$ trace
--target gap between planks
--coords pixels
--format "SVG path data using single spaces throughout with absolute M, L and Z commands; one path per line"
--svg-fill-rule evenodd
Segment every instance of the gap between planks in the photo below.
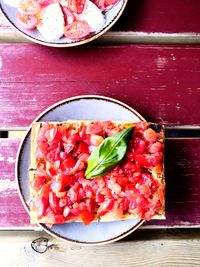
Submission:
M 114 32 L 111 31 L 106 33 L 102 36 L 96 40 L 91 43 L 96 44 L 101 44 L 105 45 L 116 44 L 168 44 L 180 44 L 182 45 L 187 44 L 200 45 L 200 34 L 194 33 L 162 33 L 130 32 L 120 32 L 122 31 Z M 33 42 L 25 38 L 12 29 L 1 29 L 0 34 L 0 43 L 26 43 L 28 44 Z

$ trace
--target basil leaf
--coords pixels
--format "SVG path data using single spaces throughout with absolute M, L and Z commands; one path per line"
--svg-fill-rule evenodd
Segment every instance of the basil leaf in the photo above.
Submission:
M 128 138 L 130 135 L 134 127 L 130 127 L 116 134 L 106 138 L 100 145 L 99 147 L 98 147 L 93 151 L 88 159 L 88 165 L 85 174 L 86 179 L 91 178 L 99 177 L 104 175 L 115 167 L 117 163 L 121 161 L 123 158 L 127 150 L 127 144 Z

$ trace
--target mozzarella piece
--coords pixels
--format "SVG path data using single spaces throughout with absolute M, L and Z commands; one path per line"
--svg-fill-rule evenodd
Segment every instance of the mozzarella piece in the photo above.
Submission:
M 96 31 L 94 32 L 100 31 L 105 23 L 105 19 L 102 13 L 98 7 L 93 3 L 89 0 L 86 0 L 86 3 L 83 11 L 78 17 L 79 20 L 82 20 L 86 21 L 89 25 L 92 31 Z
M 12 7 L 18 7 L 19 5 L 20 0 L 3 0 L 4 3 Z
M 39 15 L 40 17 L 40 21 L 38 25 L 37 26 L 38 31 L 42 34 L 44 38 L 50 41 L 56 40 L 62 37 L 64 33 L 64 16 L 63 14 L 60 6 L 59 3 L 55 3 L 51 4 L 46 7 L 42 8 Z

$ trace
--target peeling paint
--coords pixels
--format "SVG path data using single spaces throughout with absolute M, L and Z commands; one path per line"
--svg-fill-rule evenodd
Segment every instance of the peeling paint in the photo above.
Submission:
M 3 193 L 4 195 L 9 194 L 10 194 L 11 189 L 12 190 L 16 190 L 17 188 L 16 182 L 14 181 L 12 181 L 8 179 L 3 179 L 5 180 L 0 180 L 0 191 L 1 195 Z
M 9 157 L 8 156 L 7 161 L 12 164 L 15 163 L 15 158 L 11 157 Z
M 4 161 L 5 159 L 5 157 L 0 155 L 0 161 Z
M 3 65 L 2 57 L 0 57 L 0 71 L 2 69 Z
M 168 61 L 166 57 L 158 57 L 156 60 L 156 65 L 158 69 L 164 69 L 166 64 L 167 64 Z

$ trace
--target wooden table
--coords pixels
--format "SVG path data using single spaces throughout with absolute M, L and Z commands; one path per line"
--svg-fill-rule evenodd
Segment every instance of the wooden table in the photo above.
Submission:
M 72 266 L 76 267 L 105 266 L 200 266 L 200 192 L 200 108 L 200 23 L 199 16 L 200 0 L 178 0 L 160 1 L 152 0 L 146 1 L 130 0 L 123 15 L 114 28 L 95 42 L 82 47 L 66 49 L 55 49 L 29 43 L 10 28 L 4 18 L 0 16 L 0 168 L 0 257 L 2 266 Z M 38 227 L 30 226 L 28 216 L 22 205 L 18 196 L 14 172 L 17 149 L 26 129 L 37 115 L 50 105 L 65 98 L 85 94 L 104 95 L 123 101 L 134 108 L 150 121 L 164 123 L 166 127 L 166 156 L 165 160 L 167 189 L 166 202 L 167 220 L 147 223 L 139 230 L 123 240 L 109 245 L 98 247 L 85 247 L 67 244 L 46 234 Z M 31 242 L 40 237 L 48 238 L 48 250 L 43 254 L 36 253 L 31 247 Z

